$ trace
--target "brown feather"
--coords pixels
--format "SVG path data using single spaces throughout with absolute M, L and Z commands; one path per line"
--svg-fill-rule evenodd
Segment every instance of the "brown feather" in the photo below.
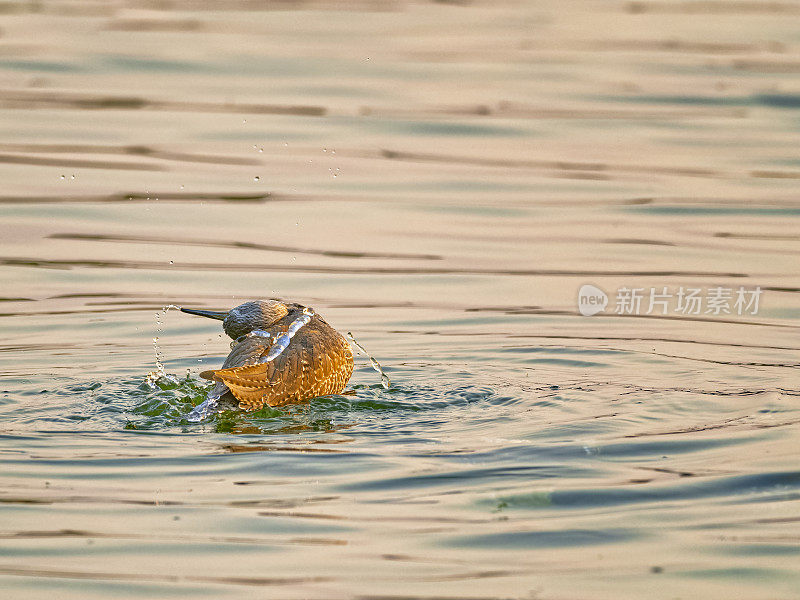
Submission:
M 343 390 L 353 371 L 353 353 L 347 341 L 320 317 L 316 315 L 294 335 L 287 348 L 271 362 L 263 363 L 258 361 L 269 352 L 269 346 L 275 337 L 286 331 L 297 314 L 291 311 L 287 316 L 273 325 L 268 331 L 274 337 L 270 339 L 259 336 L 246 338 L 235 345 L 221 369 L 203 373 L 212 376 L 214 380 L 225 385 L 239 402 L 240 408 L 244 410 L 256 410 L 265 405 L 278 406 L 304 401 L 317 396 L 338 393 Z

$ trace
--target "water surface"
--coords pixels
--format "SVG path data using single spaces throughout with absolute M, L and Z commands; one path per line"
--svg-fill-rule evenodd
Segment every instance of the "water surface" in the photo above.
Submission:
M 3 273 L 0 414 L 0 586 L 8 597 L 367 598 L 795 598 L 800 585 L 800 472 L 797 461 L 800 409 L 798 136 L 799 132 L 797 3 L 622 2 L 424 3 L 354 1 L 261 3 L 127 0 L 119 3 L 6 2 L 0 41 L 0 269 Z M 170 311 L 157 328 L 155 314 L 168 304 L 222 310 L 251 299 L 274 297 L 304 303 L 377 356 L 393 384 L 386 391 L 365 357 L 359 357 L 349 392 L 285 410 L 223 414 L 199 424 L 184 417 L 207 393 L 198 372 L 220 365 L 229 347 L 218 323 Z M 584 283 L 613 294 L 626 288 L 762 288 L 758 314 L 578 314 L 577 293 Z M 156 335 L 169 380 L 148 387 Z

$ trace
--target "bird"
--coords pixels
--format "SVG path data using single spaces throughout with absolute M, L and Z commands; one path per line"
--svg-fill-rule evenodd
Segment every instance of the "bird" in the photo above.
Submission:
M 353 352 L 347 340 L 312 309 L 296 303 L 287 303 L 277 300 L 254 300 L 242 304 L 226 312 L 199 310 L 181 307 L 182 312 L 223 321 L 223 331 L 232 339 L 231 350 L 221 368 L 202 372 L 200 376 L 215 382 L 205 401 L 191 412 L 188 420 L 202 420 L 220 405 L 238 404 L 240 410 L 253 411 L 266 406 L 277 407 L 304 402 L 315 397 L 342 392 L 350 378 L 354 367 Z

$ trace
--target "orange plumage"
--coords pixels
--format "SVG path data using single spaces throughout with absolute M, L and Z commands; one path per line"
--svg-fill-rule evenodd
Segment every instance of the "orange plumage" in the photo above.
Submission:
M 278 406 L 301 402 L 318 396 L 339 393 L 344 389 L 353 371 L 353 354 L 348 341 L 319 316 L 299 305 L 282 303 L 275 301 L 257 301 L 244 304 L 226 313 L 218 313 L 181 309 L 186 312 L 223 320 L 226 333 L 235 338 L 231 351 L 221 369 L 202 372 L 201 376 L 218 382 L 212 393 L 220 397 L 229 391 L 243 410 L 257 410 L 265 405 Z M 282 335 L 293 334 L 285 349 L 271 359 L 267 358 Z

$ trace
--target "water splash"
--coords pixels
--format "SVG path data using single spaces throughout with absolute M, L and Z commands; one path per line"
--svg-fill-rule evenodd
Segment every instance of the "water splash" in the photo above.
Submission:
M 163 353 L 159 345 L 160 336 L 163 332 L 164 322 L 167 312 L 171 309 L 181 310 L 179 306 L 173 305 L 168 305 L 155 313 L 156 325 L 156 334 L 153 338 L 153 344 L 155 356 L 156 371 L 149 372 L 145 379 L 145 384 L 152 389 L 156 389 L 156 383 L 162 379 L 174 384 L 178 384 L 178 379 L 174 376 L 166 373 L 163 365 L 164 357 Z
M 286 332 L 276 338 L 267 355 L 258 362 L 263 363 L 270 362 L 279 356 L 288 346 L 293 336 L 305 325 L 309 323 L 314 314 L 313 310 L 309 308 L 303 308 L 303 314 L 292 322 Z
M 264 330 L 258 329 L 238 337 L 238 338 L 230 343 L 230 348 L 232 349 L 240 343 L 246 339 L 255 337 L 269 338 L 273 336 L 268 332 Z
M 222 395 L 227 391 L 227 387 L 215 385 L 208 393 L 205 401 L 195 407 L 185 418 L 191 422 L 200 422 L 208 418 L 216 412 L 217 412 L 218 402 Z
M 391 382 L 388 376 L 384 372 L 379 362 L 364 349 L 355 339 L 351 332 L 347 332 L 348 337 L 356 348 L 359 354 L 365 355 L 369 358 L 372 368 L 379 373 L 381 379 L 381 383 L 384 389 L 388 390 Z

